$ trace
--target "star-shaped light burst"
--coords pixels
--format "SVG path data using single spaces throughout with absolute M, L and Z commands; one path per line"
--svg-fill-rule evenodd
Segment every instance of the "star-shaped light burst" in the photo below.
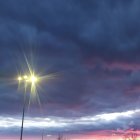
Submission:
M 43 83 L 48 81 L 48 80 L 52 79 L 57 75 L 55 74 L 49 74 L 42 76 L 39 75 L 41 74 L 36 74 L 34 70 L 30 69 L 32 68 L 30 66 L 29 71 L 30 72 L 18 75 L 17 79 L 19 87 L 20 88 L 24 88 L 26 94 L 28 88 L 30 91 L 30 98 L 29 103 L 31 99 L 35 99 L 35 98 L 37 99 L 39 104 L 40 104 L 40 101 L 38 93 L 38 89 L 41 89 L 42 91 L 41 85 L 42 81 Z
M 24 119 L 24 115 L 26 104 L 26 91 L 29 87 L 30 89 L 30 93 L 29 104 L 30 106 L 30 99 L 34 97 L 36 97 L 38 102 L 41 108 L 41 105 L 39 97 L 37 90 L 37 86 L 38 87 L 40 82 L 43 80 L 45 80 L 45 81 L 53 77 L 55 75 L 49 74 L 44 76 L 40 76 L 37 74 L 35 72 L 29 63 L 26 56 L 25 57 L 26 62 L 27 66 L 27 70 L 25 70 L 29 72 L 28 73 L 20 74 L 17 78 L 17 82 L 18 80 L 19 86 L 21 84 L 23 88 L 23 84 L 25 89 L 24 100 L 23 109 L 22 118 L 21 133 L 21 135 L 20 140 L 22 140 L 23 132 Z
M 35 97 L 40 105 L 40 101 L 38 93 L 38 89 L 41 89 L 42 91 L 41 85 L 42 81 L 44 83 L 45 81 L 45 83 L 51 79 L 54 79 L 52 78 L 56 77 L 57 73 L 51 73 L 50 75 L 50 73 L 46 75 L 42 75 L 40 72 L 39 74 L 35 72 L 34 66 L 32 65 L 30 65 L 34 63 L 31 60 L 31 64 L 29 62 L 26 56 L 25 55 L 26 68 L 23 69 L 23 73 L 20 72 L 18 75 L 19 76 L 15 79 L 18 81 L 19 87 L 19 88 L 23 88 L 24 86 L 25 90 L 25 94 L 27 91 L 27 89 L 30 89 L 30 93 L 29 97 L 30 95 L 29 103 L 31 99 L 35 99 Z
M 18 76 L 17 81 L 18 79 L 19 83 L 24 82 L 27 88 L 27 86 L 30 86 L 30 91 L 33 96 L 36 92 L 36 88 L 37 84 L 38 83 L 40 78 L 33 72 L 29 73 L 31 74 L 22 75 Z

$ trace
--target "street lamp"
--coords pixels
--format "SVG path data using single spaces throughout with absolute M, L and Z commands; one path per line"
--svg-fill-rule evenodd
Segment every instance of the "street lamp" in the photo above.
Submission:
M 24 121 L 25 114 L 26 100 L 26 88 L 29 84 L 30 88 L 30 94 L 32 94 L 36 92 L 36 85 L 39 80 L 39 79 L 34 73 L 33 71 L 32 73 L 31 73 L 28 75 L 24 75 L 18 76 L 18 78 L 17 79 L 19 83 L 23 83 L 25 88 L 25 90 L 23 104 L 22 119 L 21 129 L 20 140 L 22 140 L 23 136 Z
M 37 94 L 38 94 L 37 91 L 38 83 L 39 83 L 45 80 L 45 81 L 49 79 L 51 79 L 57 75 L 53 74 L 49 74 L 41 76 L 36 75 L 34 70 L 33 70 L 31 65 L 29 63 L 26 56 L 25 55 L 26 65 L 27 63 L 27 68 L 29 73 L 24 73 L 23 75 L 19 75 L 17 78 L 17 80 L 19 84 L 19 85 L 23 84 L 25 89 L 24 97 L 23 102 L 22 120 L 21 128 L 20 139 L 21 140 L 22 140 L 23 136 L 24 120 L 25 115 L 26 99 L 26 92 L 27 88 L 30 88 L 30 97 L 34 97 L 35 96 L 39 98 Z M 40 102 L 38 99 L 39 103 L 40 105 Z

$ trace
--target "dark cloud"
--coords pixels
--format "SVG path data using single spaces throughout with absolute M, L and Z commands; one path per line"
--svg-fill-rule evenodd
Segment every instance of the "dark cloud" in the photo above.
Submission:
M 140 68 L 139 64 L 140 60 L 140 43 L 139 38 L 140 34 L 139 30 L 140 25 L 140 21 L 139 17 L 140 11 L 139 7 L 140 1 L 136 0 L 121 1 L 101 0 L 100 1 L 90 0 L 85 1 L 81 0 L 76 1 L 72 0 L 68 1 L 64 0 L 59 1 L 55 0 L 39 0 L 41 1 L 33 0 L 9 0 L 5 1 L 0 1 L 0 74 L 1 77 L 0 114 L 19 114 L 20 112 L 21 105 L 17 106 L 21 101 L 21 94 L 16 93 L 16 85 L 11 83 L 11 79 L 17 74 L 19 70 L 25 69 L 24 52 L 29 60 L 34 60 L 36 70 L 45 73 L 58 73 L 56 77 L 45 85 L 44 83 L 43 86 L 44 92 L 40 91 L 40 98 L 43 105 L 44 114 L 63 116 L 81 116 L 87 114 L 95 114 L 103 112 L 111 112 L 129 110 L 139 106 L 138 100 L 139 98 L 139 86 L 140 82 L 139 73 Z M 38 109 L 37 107 L 32 105 L 35 115 Z M 111 128 L 119 124 L 114 123 L 108 127 Z M 123 122 L 118 123 L 123 124 Z

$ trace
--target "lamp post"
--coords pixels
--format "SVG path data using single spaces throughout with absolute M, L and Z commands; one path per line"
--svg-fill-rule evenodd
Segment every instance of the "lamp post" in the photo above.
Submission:
M 34 72 L 29 75 L 30 76 L 25 75 L 23 76 L 19 76 L 17 80 L 18 80 L 19 84 L 22 83 L 24 84 L 25 91 L 24 96 L 23 103 L 22 118 L 21 131 L 20 136 L 20 140 L 24 139 L 23 138 L 24 123 L 25 114 L 26 102 L 26 91 L 27 85 L 29 85 L 31 89 L 30 94 L 31 94 L 36 91 L 36 83 L 38 82 L 38 78 L 39 77 L 35 76 Z
M 22 119 L 21 132 L 20 136 L 20 140 L 22 140 L 23 135 L 23 131 L 24 119 L 25 113 L 26 101 L 26 94 L 24 94 L 23 106 Z

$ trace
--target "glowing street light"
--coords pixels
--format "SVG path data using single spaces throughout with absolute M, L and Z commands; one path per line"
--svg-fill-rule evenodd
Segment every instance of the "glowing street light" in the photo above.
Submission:
M 34 75 L 29 76 L 25 75 L 24 76 L 20 76 L 16 79 L 20 82 L 27 82 L 33 84 L 34 84 L 38 81 L 38 77 Z
M 26 85 L 29 85 L 31 89 L 31 91 L 30 89 L 31 95 L 36 92 L 36 85 L 39 80 L 39 79 L 34 73 L 33 71 L 30 75 L 17 76 L 19 77 L 17 79 L 19 83 L 23 83 L 25 86 L 26 88 Z M 24 122 L 25 113 L 26 101 L 26 94 L 25 92 L 24 97 L 23 109 L 22 116 L 22 122 L 21 129 L 20 140 L 22 140 L 23 136 L 23 132 Z
M 20 75 L 18 78 L 19 83 L 22 79 L 22 77 Z
M 24 119 L 25 114 L 26 100 L 26 89 L 29 88 L 30 88 L 30 97 L 34 97 L 34 96 L 38 97 L 38 99 L 39 105 L 40 103 L 39 96 L 38 96 L 37 91 L 38 83 L 40 83 L 40 81 L 44 81 L 45 79 L 45 81 L 49 79 L 51 79 L 55 76 L 54 74 L 50 74 L 39 77 L 36 75 L 28 61 L 25 55 L 26 65 L 27 63 L 27 68 L 29 72 L 30 73 L 24 73 L 23 75 L 19 75 L 16 80 L 17 80 L 20 85 L 24 85 L 25 90 L 24 97 L 23 105 L 22 120 L 21 131 L 20 140 L 22 140 L 23 136 Z

